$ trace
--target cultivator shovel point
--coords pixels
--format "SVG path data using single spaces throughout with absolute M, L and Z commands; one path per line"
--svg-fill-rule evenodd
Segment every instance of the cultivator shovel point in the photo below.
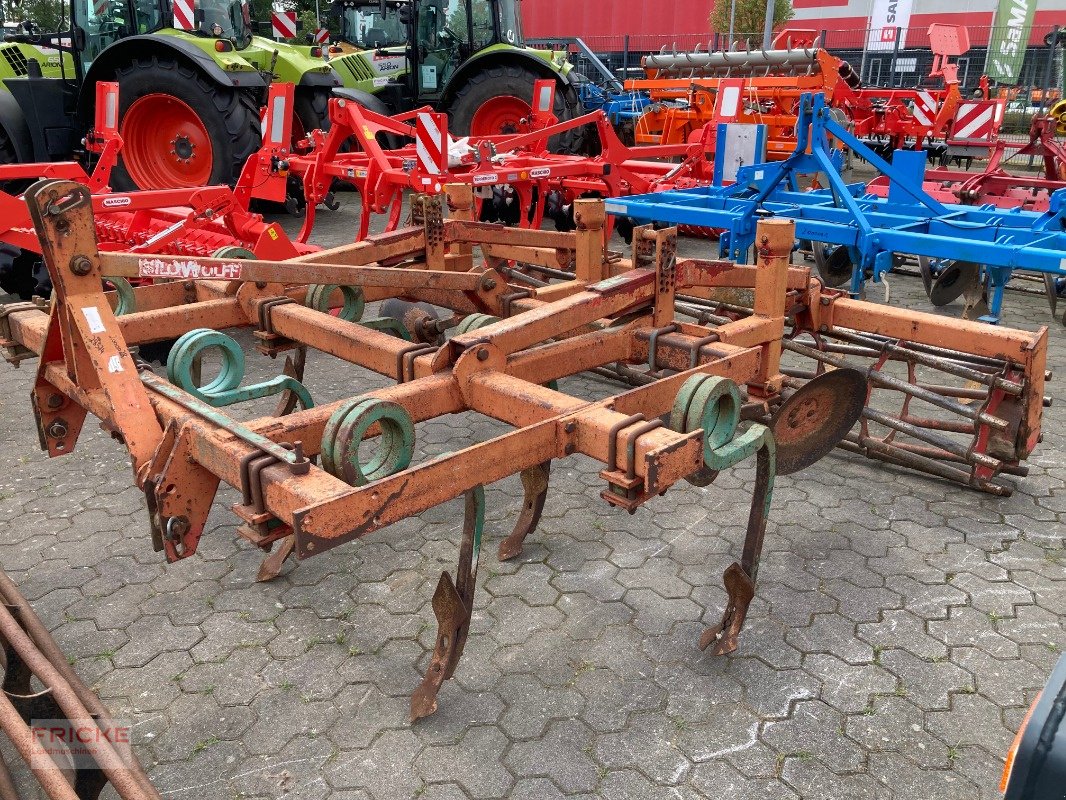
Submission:
M 270 554 L 259 576 L 276 575 L 291 552 L 298 560 L 317 556 L 459 496 L 466 497 L 466 517 L 454 571 L 443 573 L 432 601 L 439 633 L 424 680 L 411 700 L 412 719 L 433 713 L 442 684 L 455 672 L 468 637 L 485 516 L 483 486 L 520 474 L 524 490 L 522 511 L 499 556 L 513 559 L 536 526 L 546 499 L 550 462 L 579 452 L 602 463 L 606 502 L 633 512 L 685 478 L 706 486 L 721 471 L 755 458 L 756 472 L 742 553 L 723 575 L 728 598 L 720 623 L 704 632 L 700 644 L 718 655 L 735 649 L 755 587 L 778 464 L 773 428 L 784 430 L 789 470 L 813 462 L 844 429 L 830 400 L 842 397 L 853 414 L 856 382 L 838 378 L 795 387 L 781 360 L 787 326 L 844 336 L 845 330 L 910 331 L 910 340 L 964 340 L 975 353 L 995 352 L 1004 366 L 986 382 L 992 402 L 972 413 L 978 429 L 996 432 L 978 451 L 990 475 L 1007 465 L 1003 451 L 1024 459 L 1039 433 L 1041 368 L 1047 338 L 946 320 L 926 315 L 904 321 L 896 312 L 823 291 L 806 269 L 789 267 L 795 226 L 779 219 L 759 222 L 757 266 L 676 258 L 675 230 L 635 229 L 631 259 L 608 259 L 603 248 L 602 201 L 577 200 L 578 230 L 568 234 L 473 222 L 468 186 L 450 187 L 451 217 L 441 196 L 413 198 L 419 224 L 288 261 L 101 253 L 95 245 L 90 194 L 73 183 L 40 183 L 26 194 L 57 295 L 49 313 L 22 306 L 1 316 L 0 343 L 41 354 L 33 399 L 42 446 L 54 457 L 72 451 L 87 413 L 98 417 L 130 453 L 135 483 L 145 492 L 153 543 L 172 561 L 194 555 L 220 483 L 240 489 L 239 534 Z M 226 411 L 227 404 L 265 395 L 264 385 L 243 386 L 236 365 L 212 384 L 197 383 L 188 367 L 205 328 L 251 329 L 265 354 L 310 349 L 390 378 L 396 384 L 338 399 L 317 398 L 286 415 L 239 421 Z M 420 424 L 461 412 L 475 412 L 511 426 L 500 436 L 419 461 L 413 444 Z M 361 320 L 362 304 L 389 299 L 446 309 L 433 325 L 453 329 L 447 341 L 414 342 L 378 320 Z M 132 288 L 140 310 L 117 318 L 100 276 L 133 277 L 170 271 L 180 261 L 182 281 Z M 602 369 L 638 378 L 634 389 L 593 399 L 572 396 L 555 383 L 566 376 Z M 131 346 L 191 335 L 169 370 L 177 386 L 133 360 Z M 730 318 L 692 318 L 691 304 L 710 303 L 713 291 L 752 289 L 752 308 Z M 556 276 L 535 285 L 508 282 L 502 268 L 512 261 Z M 302 397 L 300 376 L 288 375 L 268 385 Z M 784 401 L 784 423 L 769 416 Z M 210 339 L 234 358 L 227 341 Z M 878 370 L 864 372 L 869 387 Z

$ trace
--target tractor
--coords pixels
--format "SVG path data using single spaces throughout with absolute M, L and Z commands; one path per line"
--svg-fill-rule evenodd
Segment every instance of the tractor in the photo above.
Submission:
M 562 55 L 523 47 L 517 0 L 449 0 L 351 2 L 348 10 L 370 24 L 360 29 L 365 46 L 360 52 L 345 53 L 339 48 L 282 43 L 254 35 L 248 0 L 70 0 L 69 23 L 44 32 L 29 19 L 3 37 L 0 54 L 0 163 L 51 162 L 85 154 L 79 148 L 92 120 L 96 84 L 103 80 L 120 83 L 119 130 L 123 143 L 119 163 L 111 176 L 115 190 L 180 188 L 234 183 L 244 164 L 260 145 L 260 108 L 271 80 L 294 83 L 294 142 L 311 129 L 328 127 L 328 100 L 336 88 L 375 111 L 398 111 L 429 103 L 451 113 L 454 131 L 508 132 L 530 114 L 533 79 L 553 76 L 561 83 L 556 110 L 560 119 L 579 114 L 577 94 L 569 79 L 570 65 Z
M 260 107 L 271 79 L 287 81 L 298 86 L 294 111 L 299 130 L 321 127 L 330 91 L 343 84 L 335 71 L 311 49 L 253 36 L 247 0 L 94 0 L 71 0 L 68 24 L 58 31 L 43 31 L 30 19 L 5 36 L 0 51 L 0 163 L 64 161 L 77 154 L 93 115 L 96 83 L 115 80 L 120 84 L 119 128 L 123 141 L 120 162 L 111 179 L 117 190 L 182 188 L 234 182 L 246 160 L 260 146 Z
M 486 136 L 521 132 L 532 112 L 534 80 L 546 78 L 558 81 L 554 113 L 562 121 L 582 114 L 576 78 L 565 52 L 526 48 L 522 32 L 519 0 L 380 0 L 372 3 L 365 0 L 337 0 L 330 8 L 338 22 L 342 41 L 357 51 L 333 56 L 330 62 L 349 87 L 355 78 L 360 94 L 341 91 L 379 113 L 404 111 L 426 104 L 450 114 L 449 129 L 459 135 Z M 576 153 L 583 145 L 584 129 L 577 129 L 552 146 Z

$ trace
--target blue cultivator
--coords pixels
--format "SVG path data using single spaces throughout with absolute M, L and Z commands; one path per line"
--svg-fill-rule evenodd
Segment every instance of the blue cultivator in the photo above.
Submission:
M 643 114 L 652 101 L 647 93 L 636 91 L 613 91 L 609 88 L 604 88 L 593 83 L 581 83 L 579 87 L 579 98 L 586 112 L 603 110 L 614 128 L 619 129 L 631 128 Z
M 879 282 L 895 266 L 897 254 L 917 256 L 928 294 L 938 306 L 965 295 L 968 315 L 993 324 L 999 322 L 1004 290 L 1015 268 L 1042 274 L 1053 314 L 1056 307 L 1056 284 L 1066 277 L 1066 236 L 1064 232 L 1065 190 L 1054 193 L 1046 213 L 942 204 L 922 190 L 926 154 L 919 151 L 896 151 L 891 165 L 848 132 L 833 116 L 822 95 L 804 94 L 798 119 L 796 151 L 782 162 L 741 165 L 734 184 L 611 199 L 606 209 L 638 220 L 725 229 L 720 241 L 723 255 L 743 263 L 754 246 L 757 220 L 768 215 L 795 219 L 797 239 L 812 242 L 821 275 L 831 286 L 845 283 L 850 277 L 850 292 L 860 296 L 867 279 Z M 846 184 L 840 173 L 842 152 L 831 148 L 830 136 L 866 160 L 890 179 L 890 189 L 885 199 L 866 194 L 864 183 Z M 801 192 L 800 177 L 818 175 L 827 187 Z

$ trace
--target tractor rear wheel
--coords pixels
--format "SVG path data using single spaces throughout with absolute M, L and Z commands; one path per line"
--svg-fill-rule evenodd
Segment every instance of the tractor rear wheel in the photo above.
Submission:
M 454 135 L 482 136 L 518 133 L 523 130 L 522 120 L 532 114 L 534 82 L 543 76 L 521 66 L 501 66 L 488 68 L 471 76 L 457 93 L 448 111 Z M 553 112 L 560 121 L 572 119 L 581 114 L 581 107 L 575 90 L 571 86 L 559 84 L 556 91 Z M 586 143 L 586 132 L 583 127 L 552 138 L 549 142 L 550 149 L 557 152 L 583 153 Z
M 0 165 L 20 163 L 12 141 L 2 128 L 0 128 Z M 0 182 L 0 190 L 9 194 L 20 194 L 33 182 L 29 180 L 20 180 L 16 181 L 8 181 Z
M 119 163 L 112 175 L 112 185 L 119 191 L 178 188 L 235 183 L 246 161 L 260 145 L 259 113 L 254 98 L 246 93 L 212 83 L 197 70 L 173 60 L 153 58 L 147 61 L 136 61 L 118 70 L 116 77 L 120 85 L 120 115 L 119 130 L 124 142 Z
M 42 286 L 39 280 L 39 270 L 34 270 L 40 262 L 40 256 L 0 242 L 0 293 L 6 293 L 17 296 L 20 300 L 27 301 L 36 296 L 48 297 L 52 286 Z
M 332 94 L 331 89 L 326 88 L 298 89 L 295 94 L 293 113 L 293 125 L 292 129 L 293 151 L 297 142 L 304 138 L 313 130 L 319 129 L 325 131 L 330 127 L 328 102 Z

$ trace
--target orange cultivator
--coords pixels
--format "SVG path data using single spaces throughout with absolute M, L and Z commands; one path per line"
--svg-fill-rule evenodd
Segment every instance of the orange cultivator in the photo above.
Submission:
M 260 575 L 277 575 L 287 557 L 310 558 L 462 495 L 467 513 L 454 573 L 443 572 L 432 600 L 439 634 L 427 672 L 411 701 L 412 719 L 433 713 L 442 684 L 455 672 L 467 641 L 485 520 L 484 486 L 519 473 L 525 488 L 524 512 L 500 548 L 501 558 L 514 557 L 538 524 L 552 461 L 580 453 L 603 463 L 604 501 L 633 513 L 683 479 L 707 487 L 721 471 L 753 458 L 756 465 L 747 529 L 740 555 L 723 574 L 728 598 L 721 622 L 705 631 L 699 644 L 720 654 L 735 649 L 753 593 L 776 473 L 798 471 L 828 453 L 862 415 L 868 381 L 846 367 L 792 386 L 781 359 L 787 322 L 817 336 L 853 329 L 919 343 L 961 342 L 971 353 L 992 354 L 1005 365 L 995 405 L 973 412 L 975 429 L 993 432 L 1001 458 L 1025 457 L 1039 436 L 1046 336 L 898 311 L 823 291 L 807 269 L 789 267 L 795 227 L 783 219 L 759 222 L 757 266 L 676 258 L 676 231 L 637 228 L 630 259 L 608 259 L 603 245 L 604 203 L 579 199 L 573 233 L 535 231 L 474 221 L 471 185 L 449 186 L 450 218 L 442 196 L 414 197 L 415 225 L 289 261 L 197 258 L 101 252 L 95 242 L 92 198 L 85 188 L 69 182 L 41 182 L 26 195 L 56 292 L 53 308 L 0 307 L 4 346 L 41 356 L 32 396 L 41 444 L 53 457 L 73 451 L 88 413 L 98 417 L 130 453 L 135 483 L 146 495 L 153 543 L 173 561 L 195 554 L 220 483 L 239 488 L 239 534 L 270 554 Z M 264 354 L 314 350 L 391 378 L 395 385 L 316 402 L 291 374 L 242 388 L 243 358 L 236 343 L 218 329 L 251 328 Z M 509 425 L 505 434 L 415 463 L 417 425 L 468 410 Z M 713 322 L 687 321 L 676 309 L 682 297 L 706 298 L 719 289 L 748 289 L 754 298 L 746 315 Z M 598 398 L 576 397 L 554 386 L 559 378 L 612 366 L 639 374 L 638 388 Z M 431 302 L 451 317 L 405 314 L 406 337 L 398 338 L 361 319 L 363 302 L 385 298 Z M 184 280 L 134 288 L 140 311 L 116 317 L 101 286 L 102 276 L 153 277 L 178 270 Z M 223 409 L 240 401 L 287 393 L 301 400 L 302 410 L 244 421 Z M 509 285 L 501 266 L 512 260 L 537 267 L 567 264 L 572 274 L 536 287 Z M 131 346 L 177 337 L 164 381 L 133 358 Z M 222 350 L 224 373 L 206 386 L 195 378 L 196 358 L 210 347 Z
M 626 91 L 646 92 L 653 102 L 634 126 L 637 144 L 663 145 L 712 138 L 718 123 L 743 123 L 767 125 L 767 158 L 783 160 L 795 150 L 797 113 L 803 93 L 823 93 L 831 107 L 852 127 L 856 136 L 887 151 L 909 147 L 922 148 L 937 140 L 956 140 L 953 146 L 987 150 L 1002 120 L 1002 101 L 988 100 L 987 81 L 982 81 L 983 99 L 964 102 L 958 86 L 957 66 L 947 60 L 970 49 L 965 30 L 956 26 L 932 24 L 929 34 L 935 60 L 929 79 L 941 81 L 944 88 L 892 89 L 864 87 L 851 65 L 811 42 L 809 46 L 792 47 L 787 41 L 785 49 L 658 54 L 643 58 L 646 77 L 625 82 Z M 965 124 L 964 118 L 988 119 L 988 126 Z

